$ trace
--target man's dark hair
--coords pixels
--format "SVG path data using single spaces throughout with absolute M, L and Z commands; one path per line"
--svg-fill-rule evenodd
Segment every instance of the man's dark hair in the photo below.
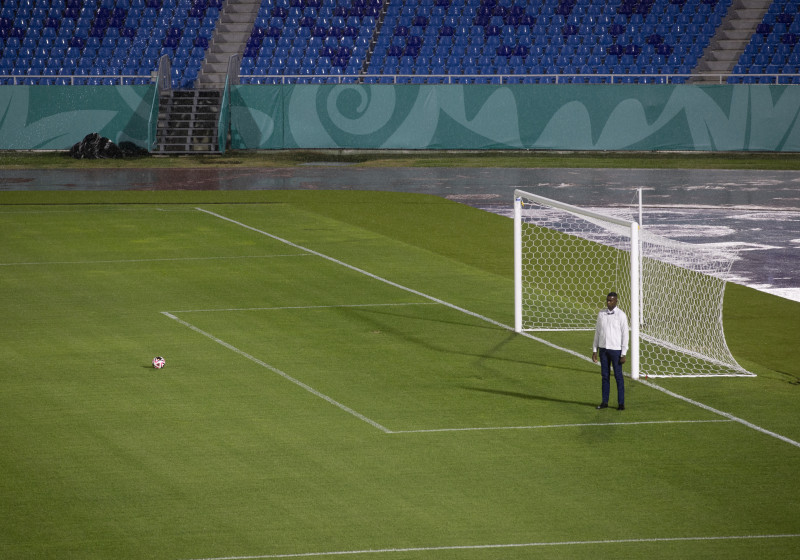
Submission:
M 610 292 L 607 297 L 613 297 L 618 298 L 618 294 L 615 292 Z

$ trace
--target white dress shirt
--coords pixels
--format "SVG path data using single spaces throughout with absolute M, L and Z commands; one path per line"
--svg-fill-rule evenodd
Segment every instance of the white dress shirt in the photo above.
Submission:
M 621 350 L 621 355 L 625 356 L 628 350 L 629 336 L 627 316 L 620 308 L 616 307 L 612 310 L 604 309 L 599 312 L 596 327 L 593 344 L 593 352 L 597 352 L 598 348 L 603 348 L 613 350 Z

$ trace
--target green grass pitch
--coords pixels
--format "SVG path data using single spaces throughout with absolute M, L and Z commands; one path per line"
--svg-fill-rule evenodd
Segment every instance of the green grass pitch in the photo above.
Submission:
M 628 411 L 595 410 L 600 391 L 599 369 L 588 361 L 591 333 L 552 333 L 544 343 L 513 333 L 512 220 L 434 197 L 396 193 L 280 191 L 276 192 L 56 193 L 0 193 L 0 345 L 3 361 L 0 377 L 0 557 L 18 559 L 362 558 L 372 560 L 474 560 L 582 558 L 789 558 L 800 553 L 800 383 L 796 354 L 800 305 L 733 284 L 727 287 L 725 333 L 734 355 L 756 378 L 662 380 L 652 384 L 627 381 Z M 149 363 L 156 354 L 166 357 L 166 368 L 157 372 Z

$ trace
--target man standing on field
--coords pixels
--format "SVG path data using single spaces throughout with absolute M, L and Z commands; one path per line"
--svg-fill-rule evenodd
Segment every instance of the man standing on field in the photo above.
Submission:
M 617 305 L 618 298 L 616 292 L 612 292 L 607 295 L 606 308 L 599 313 L 594 337 L 592 359 L 596 363 L 600 359 L 602 383 L 602 402 L 596 409 L 603 409 L 608 407 L 610 388 L 610 366 L 613 366 L 617 390 L 618 410 L 624 410 L 624 381 L 622 366 L 626 360 L 629 337 L 627 316 Z

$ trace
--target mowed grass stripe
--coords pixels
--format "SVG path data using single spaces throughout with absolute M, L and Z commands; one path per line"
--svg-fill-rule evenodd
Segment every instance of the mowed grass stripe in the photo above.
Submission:
M 325 309 L 348 308 L 373 307 L 393 307 L 413 305 L 437 305 L 436 303 L 430 302 L 397 302 L 395 303 L 374 303 L 352 304 L 322 305 L 296 306 L 255 307 L 247 308 L 231 308 L 209 309 L 175 310 L 171 311 L 173 313 L 197 313 L 220 312 L 243 311 L 262 311 L 295 309 L 299 310 L 306 309 Z
M 121 264 L 136 263 L 159 262 L 200 261 L 227 260 L 250 259 L 260 259 L 290 257 L 307 257 L 307 254 L 277 254 L 273 255 L 231 256 L 167 258 L 131 259 L 95 260 L 73 261 L 51 261 L 29 262 L 18 262 L 0 263 L 0 266 L 37 266 L 60 265 L 83 265 L 88 266 L 102 264 Z

